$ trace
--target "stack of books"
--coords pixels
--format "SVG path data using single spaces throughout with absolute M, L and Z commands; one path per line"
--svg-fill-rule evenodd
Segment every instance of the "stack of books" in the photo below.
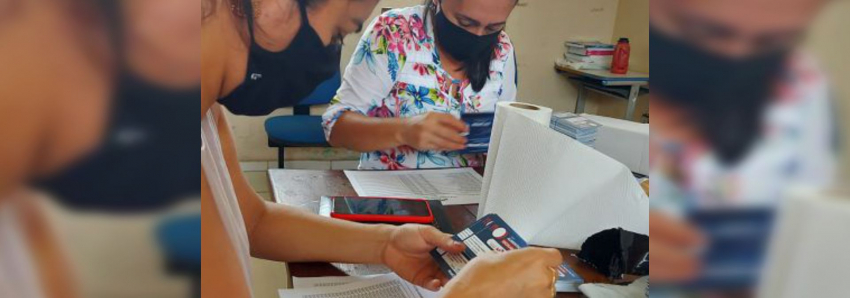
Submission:
M 610 69 L 615 48 L 615 45 L 596 42 L 589 42 L 569 41 L 564 44 L 567 49 L 565 56 L 566 62 L 575 68 L 582 69 L 607 70 Z
M 553 114 L 551 122 L 551 128 L 580 142 L 594 149 L 599 129 L 602 125 L 573 113 L 565 112 Z

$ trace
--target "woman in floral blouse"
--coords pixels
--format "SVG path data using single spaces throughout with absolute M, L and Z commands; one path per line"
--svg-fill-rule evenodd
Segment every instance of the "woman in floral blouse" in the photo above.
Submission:
M 424 5 L 388 11 L 373 21 L 364 34 L 345 72 L 342 86 L 332 104 L 324 115 L 324 127 L 326 136 L 332 145 L 363 152 L 359 168 L 388 170 L 483 166 L 483 156 L 458 154 L 466 145 L 466 139 L 461 135 L 469 129 L 459 118 L 462 114 L 493 112 L 498 101 L 516 101 L 516 66 L 514 48 L 504 30 L 506 21 L 518 0 L 430 0 Z

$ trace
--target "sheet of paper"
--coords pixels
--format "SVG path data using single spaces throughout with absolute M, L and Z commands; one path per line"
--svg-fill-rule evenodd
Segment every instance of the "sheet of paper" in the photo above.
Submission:
M 318 287 L 295 289 L 283 289 L 279 290 L 279 297 L 284 298 L 361 298 L 365 297 L 376 298 L 437 298 L 438 294 L 415 286 L 403 280 L 394 274 L 388 274 L 340 285 L 332 286 Z
M 326 277 L 305 278 L 293 277 L 292 276 L 293 286 L 294 289 L 300 289 L 320 287 L 328 287 L 344 285 L 352 283 L 366 280 L 380 276 L 381 275 L 371 275 L 369 276 L 358 276 Z
M 454 205 L 475 204 L 479 203 L 482 181 L 482 176 L 470 168 L 455 168 L 453 169 L 419 170 L 405 171 L 345 171 L 346 175 L 359 196 L 417 198 L 442 201 L 442 205 Z
M 621 227 L 626 230 L 648 235 L 649 200 L 629 169 L 621 163 L 597 151 L 518 114 L 508 113 L 500 135 L 499 154 L 493 165 L 487 197 L 480 209 L 482 214 L 494 213 L 499 215 L 532 245 L 574 249 L 580 249 L 583 242 L 594 234 L 607 229 Z
M 383 265 L 375 264 L 358 264 L 336 263 L 331 264 L 345 273 L 352 276 L 359 276 L 382 275 L 394 272 L 387 267 Z

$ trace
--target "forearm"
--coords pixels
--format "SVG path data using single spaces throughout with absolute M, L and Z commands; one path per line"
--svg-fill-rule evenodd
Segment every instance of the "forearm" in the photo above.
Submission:
M 64 252 L 51 223 L 42 209 L 40 198 L 33 195 L 24 199 L 31 200 L 23 204 L 20 210 L 22 217 L 28 244 L 33 257 L 34 264 L 37 268 L 44 291 L 46 297 L 79 297 L 79 290 L 76 284 L 77 280 L 73 275 L 70 261 Z
M 266 211 L 260 219 L 250 235 L 252 255 L 256 257 L 275 261 L 296 262 L 326 261 L 333 262 L 362 263 L 376 264 L 383 262 L 381 257 L 393 230 L 393 226 L 383 225 L 367 225 L 326 218 L 301 210 L 273 203 L 266 203 Z
M 404 145 L 401 141 L 400 135 L 404 127 L 404 119 L 398 118 L 377 118 L 369 117 L 353 112 L 346 112 L 339 118 L 334 126 L 329 140 L 332 145 L 337 147 L 341 147 L 360 152 L 367 152 L 395 148 Z
M 235 149 L 226 119 L 222 116 L 219 120 L 219 132 L 222 142 L 222 147 L 248 234 L 252 256 L 279 261 L 341 261 L 355 263 L 381 263 L 380 257 L 392 229 L 388 226 L 365 225 L 329 219 L 297 209 L 264 201 L 252 188 L 240 170 Z

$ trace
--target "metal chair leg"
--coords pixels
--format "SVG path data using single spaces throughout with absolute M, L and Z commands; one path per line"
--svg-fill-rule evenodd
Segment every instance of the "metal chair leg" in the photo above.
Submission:
M 192 296 L 190 297 L 197 298 L 201 298 L 201 280 L 200 282 L 201 276 L 196 276 L 198 277 L 192 277 Z
M 285 148 L 283 147 L 278 147 L 278 168 L 280 169 L 284 169 L 285 167 L 284 161 L 285 155 Z

